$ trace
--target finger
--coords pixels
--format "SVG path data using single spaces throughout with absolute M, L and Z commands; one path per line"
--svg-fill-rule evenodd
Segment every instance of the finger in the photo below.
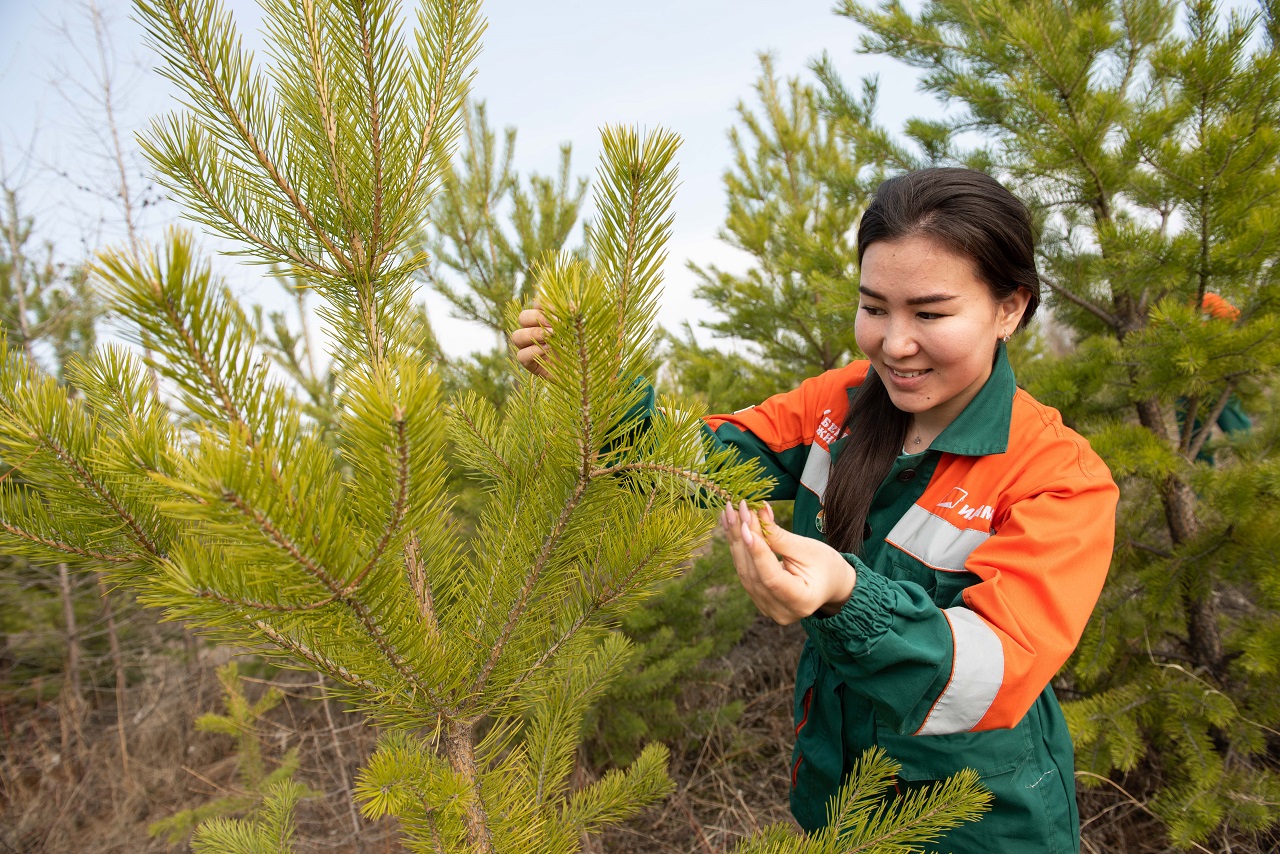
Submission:
M 531 346 L 545 344 L 546 336 L 546 331 L 541 327 L 533 327 L 531 328 L 520 328 L 513 331 L 509 337 L 513 346 L 518 350 Z
M 518 314 L 518 322 L 520 326 L 525 328 L 536 327 L 544 327 L 548 326 L 548 321 L 544 312 L 537 308 L 535 303 L 535 307 L 523 310 Z
M 790 556 L 796 535 L 778 525 L 770 508 L 766 504 L 766 509 L 761 511 L 757 518 L 762 537 L 772 552 L 779 557 Z
M 743 538 L 748 548 L 755 554 L 772 553 L 769 549 L 757 513 L 750 510 L 744 499 L 739 506 L 739 515 L 742 521 Z
M 530 346 L 518 350 L 516 354 L 517 361 L 527 370 L 534 374 L 549 379 L 549 374 L 545 367 L 545 361 L 548 353 L 540 346 Z
M 724 529 L 736 570 L 746 589 L 750 592 L 756 584 L 757 572 L 749 550 L 743 540 L 741 520 L 737 511 L 732 504 L 727 504 L 722 515 Z

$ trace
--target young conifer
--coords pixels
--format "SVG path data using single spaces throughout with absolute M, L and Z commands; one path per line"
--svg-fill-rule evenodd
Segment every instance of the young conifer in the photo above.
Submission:
M 403 35 L 396 3 L 264 3 L 273 66 L 261 71 L 241 46 L 229 15 L 213 0 L 144 0 L 137 8 L 190 108 L 154 123 L 143 144 L 170 190 L 185 200 L 193 217 L 240 244 L 240 251 L 309 284 L 332 331 L 337 414 L 327 427 L 305 416 L 302 403 L 264 367 L 255 326 L 178 231 L 138 263 L 131 252 L 104 253 L 97 267 L 117 313 L 149 340 L 168 394 L 154 396 L 144 364 L 121 348 L 104 348 L 67 368 L 78 397 L 36 371 L 20 350 L 0 353 L 0 446 L 26 477 L 0 485 L 0 510 L 10 546 L 36 559 L 107 569 L 149 602 L 222 638 L 325 673 L 389 732 L 361 776 L 359 794 L 367 815 L 397 815 L 413 845 L 427 851 L 575 851 L 582 835 L 619 820 L 668 790 L 664 751 L 656 746 L 588 789 L 569 791 L 568 776 L 586 706 L 628 656 L 626 641 L 606 632 L 607 621 L 677 569 L 713 524 L 694 499 L 759 495 L 756 471 L 722 455 L 703 456 L 694 416 L 671 417 L 637 438 L 626 416 L 641 395 L 630 379 L 653 374 L 650 339 L 674 183 L 674 136 L 607 130 L 589 260 L 552 259 L 538 274 L 543 301 L 557 332 L 555 383 L 529 383 L 501 416 L 474 395 L 446 404 L 431 363 L 417 344 L 412 280 L 423 259 L 407 251 L 457 130 L 482 23 L 475 2 L 428 2 L 411 39 Z M 477 533 L 464 549 L 452 525 L 444 482 L 446 433 L 490 493 Z M 246 827 L 227 824 L 228 843 Z
M 185 810 L 148 825 L 148 833 L 153 836 L 164 836 L 169 843 L 181 843 L 194 829 L 196 837 L 192 844 L 198 848 L 202 839 L 219 837 L 236 814 L 258 815 L 259 822 L 241 820 L 240 827 L 267 829 L 278 825 L 281 831 L 269 833 L 269 837 L 280 841 L 275 846 L 277 850 L 285 849 L 292 826 L 289 814 L 296 799 L 321 795 L 292 779 L 299 768 L 298 748 L 290 748 L 269 770 L 258 726 L 269 711 L 279 705 L 285 694 L 271 686 L 254 701 L 249 698 L 236 661 L 218 668 L 217 675 L 223 689 L 225 714 L 206 712 L 196 719 L 195 726 L 198 731 L 228 736 L 235 741 L 236 777 L 238 790 L 194 808 Z M 273 816 L 283 809 L 282 822 Z
M 673 340 L 671 355 L 679 387 L 704 394 L 715 411 L 732 411 L 798 385 L 802 380 L 847 363 L 857 352 L 852 330 L 857 301 L 856 225 L 869 197 L 868 187 L 835 125 L 820 110 L 818 92 L 796 78 L 778 80 L 772 58 L 764 54 L 755 87 L 757 105 L 737 104 L 738 123 L 728 131 L 734 159 L 723 177 L 728 211 L 719 238 L 752 258 L 751 267 L 741 272 L 689 264 L 699 280 L 694 292 L 725 319 L 700 324 L 715 336 L 748 343 L 750 356 L 727 356 L 715 349 L 699 347 L 688 327 L 683 338 Z
M 95 268 L 115 311 L 150 348 L 149 366 L 121 347 L 105 347 L 67 365 L 68 388 L 38 371 L 21 349 L 0 348 L 0 455 L 22 472 L 0 484 L 0 534 L 8 547 L 37 561 L 103 570 L 155 606 L 220 638 L 330 677 L 339 696 L 377 719 L 387 733 L 361 773 L 356 793 L 367 816 L 396 816 L 413 850 L 444 852 L 573 852 L 584 836 L 623 819 L 670 790 L 664 748 L 649 746 L 627 767 L 575 792 L 568 782 L 585 712 L 629 656 L 629 645 L 608 624 L 680 568 L 713 525 L 702 505 L 763 494 L 757 466 L 703 448 L 697 416 L 675 402 L 643 432 L 633 415 L 645 391 L 634 379 L 654 375 L 652 332 L 675 182 L 675 136 L 607 129 L 585 257 L 552 256 L 533 273 L 553 330 L 554 381 L 525 383 L 500 411 L 474 393 L 445 401 L 412 285 L 425 259 L 411 248 L 462 120 L 466 91 L 483 24 L 475 0 L 430 0 L 421 7 L 413 34 L 404 33 L 398 4 L 384 0 L 263 0 L 271 66 L 259 69 L 218 0 L 138 0 L 137 9 L 187 107 L 152 124 L 143 146 L 170 191 L 185 201 L 192 217 L 315 293 L 331 333 L 332 417 L 314 417 L 315 396 L 277 380 L 267 367 L 261 331 L 177 230 L 160 250 L 105 252 Z M 286 850 L 300 786 L 283 784 L 269 792 L 258 821 L 211 821 L 196 840 L 199 851 Z M 460 537 L 444 475 L 450 464 L 468 466 L 487 492 L 474 533 Z M 953 823 L 981 809 L 982 796 L 971 780 L 957 782 L 946 798 L 904 805 L 902 819 Z M 836 851 L 835 832 L 827 837 L 804 850 Z M 148 366 L 164 381 L 156 395 Z

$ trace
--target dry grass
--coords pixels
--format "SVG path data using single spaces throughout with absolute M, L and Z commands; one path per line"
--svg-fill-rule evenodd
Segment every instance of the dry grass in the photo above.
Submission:
M 782 628 L 762 618 L 757 619 L 722 663 L 725 679 L 712 689 L 689 693 L 682 701 L 692 706 L 743 700 L 746 708 L 734 727 L 714 730 L 708 737 L 673 748 L 672 774 L 678 790 L 661 806 L 602 837 L 598 850 L 616 854 L 711 854 L 730 850 L 738 841 L 777 821 L 792 824 L 788 806 L 793 674 L 804 636 L 799 626 Z
M 235 762 L 229 738 L 194 731 L 193 721 L 201 712 L 221 710 L 221 690 L 213 670 L 230 656 L 227 651 L 192 644 L 186 657 L 171 649 L 137 659 L 131 668 L 142 675 L 131 684 L 126 712 L 129 773 L 125 774 L 116 732 L 114 699 L 109 691 L 90 696 L 86 709 L 74 710 L 59 702 L 32 707 L 0 706 L 3 743 L 0 753 L 0 852 L 31 854 L 184 852 L 188 847 L 150 838 L 145 828 L 152 822 L 227 794 L 235 788 Z M 737 723 L 673 746 L 672 774 L 678 791 L 660 806 L 597 839 L 584 841 L 584 851 L 602 854 L 721 854 L 766 825 L 791 821 L 787 807 L 792 681 L 803 635 L 797 627 L 781 628 L 759 619 L 721 663 L 725 678 L 717 685 L 691 686 L 682 701 L 689 709 L 739 699 L 746 705 Z M 378 731 L 361 716 L 323 707 L 315 674 L 271 671 L 266 678 L 245 677 L 251 697 L 271 683 L 287 695 L 259 726 L 268 760 L 297 747 L 302 763 L 296 778 L 322 793 L 297 809 L 296 854 L 402 851 L 393 822 L 370 823 L 356 815 L 348 792 L 355 773 L 373 749 Z M 1154 854 L 1171 850 L 1141 800 L 1110 786 L 1081 792 L 1086 854 Z M 1258 854 L 1280 850 L 1280 839 L 1224 839 L 1200 851 Z M 579 770 L 583 783 L 605 770 L 584 767 Z
M 148 824 L 235 791 L 235 758 L 229 738 L 196 731 L 192 722 L 204 711 L 221 711 L 221 690 L 213 670 L 231 656 L 226 650 L 200 647 L 193 661 L 162 653 L 134 664 L 146 675 L 130 689 L 127 716 L 128 774 L 117 739 L 113 698 L 79 711 L 65 741 L 62 724 L 73 715 L 66 703 L 6 711 L 7 726 L 0 764 L 0 850 L 28 854 L 169 852 L 187 849 L 149 836 Z M 298 853 L 329 852 L 399 851 L 394 827 L 387 823 L 372 825 L 354 815 L 348 793 L 351 776 L 373 747 L 377 732 L 357 715 L 337 715 L 331 730 L 313 674 L 275 671 L 269 682 L 286 693 L 286 699 L 263 721 L 259 732 L 268 761 L 298 747 L 302 765 L 297 776 L 324 796 L 303 803 L 298 810 Z M 264 680 L 247 679 L 251 696 L 265 689 Z M 347 762 L 338 759 L 334 746 L 335 736 Z

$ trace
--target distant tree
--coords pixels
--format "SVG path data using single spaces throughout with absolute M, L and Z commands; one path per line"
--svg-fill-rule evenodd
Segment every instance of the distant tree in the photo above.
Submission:
M 856 226 L 867 200 L 867 190 L 840 134 L 820 110 L 816 90 L 796 79 L 779 82 L 771 58 L 764 54 L 756 86 L 757 109 L 741 101 L 737 107 L 739 123 L 729 131 L 734 165 L 723 175 L 729 211 L 719 237 L 749 257 L 749 265 L 743 273 L 689 263 L 700 280 L 694 293 L 724 319 L 700 323 L 717 337 L 739 344 L 743 351 L 726 355 L 723 348 L 701 348 L 690 330 L 672 341 L 673 372 L 682 389 L 703 392 L 715 412 L 736 409 L 793 386 L 807 377 L 846 363 L 857 352 L 852 333 L 857 300 Z
M 103 312 L 103 307 L 88 284 L 83 270 L 56 259 L 53 244 L 33 245 L 34 219 L 24 214 L 18 190 L 0 180 L 4 208 L 0 213 L 0 327 L 7 346 L 23 351 L 31 360 L 58 376 L 71 356 L 90 352 L 95 344 L 96 325 Z
M 1269 850 L 1280 818 L 1280 779 L 1275 764 L 1280 722 L 1280 565 L 1276 560 L 1280 505 L 1274 474 L 1274 384 L 1280 362 L 1280 282 L 1280 48 L 1275 4 L 1223 13 L 1212 0 L 1163 0 L 926 2 L 913 12 L 893 1 L 876 8 L 845 0 L 838 11 L 863 26 L 862 50 L 895 57 L 922 71 L 922 87 L 950 107 L 941 119 L 912 120 L 904 137 L 895 137 L 874 123 L 874 98 L 852 96 L 827 60 L 817 68 L 857 158 L 885 171 L 941 162 L 964 162 L 991 170 L 1012 184 L 1043 219 L 1041 267 L 1053 316 L 1073 332 L 1076 348 L 1063 358 L 1030 360 L 1020 378 L 1088 435 L 1123 485 L 1117 548 L 1110 581 L 1067 679 L 1068 714 L 1086 787 L 1111 779 L 1163 821 L 1175 847 L 1254 838 Z M 1253 434 L 1214 435 L 1218 414 L 1238 396 L 1259 422 Z M 1237 319 L 1202 314 L 1205 295 L 1218 294 L 1239 308 Z M 1217 468 L 1196 459 L 1205 447 L 1217 450 Z
M 517 129 L 506 127 L 500 152 L 496 132 L 490 127 L 485 102 L 470 104 L 462 126 L 462 145 L 442 175 L 442 186 L 433 203 L 427 245 L 432 261 L 427 280 L 450 304 L 455 317 L 488 326 L 504 348 L 508 332 L 507 311 L 511 303 L 528 304 L 535 296 L 533 266 L 563 251 L 578 224 L 589 181 L 572 175 L 570 143 L 561 145 L 559 169 L 554 177 L 534 173 L 523 181 L 513 167 Z

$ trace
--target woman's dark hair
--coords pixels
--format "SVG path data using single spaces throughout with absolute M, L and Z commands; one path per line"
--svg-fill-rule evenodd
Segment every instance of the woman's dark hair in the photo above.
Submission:
M 1027 325 L 1039 304 L 1039 278 L 1035 264 L 1032 220 L 1026 206 L 994 179 L 979 171 L 957 168 L 932 168 L 904 174 L 883 182 L 861 220 L 858 233 L 858 262 L 872 243 L 924 237 L 973 262 L 976 274 L 989 287 L 994 300 L 1002 301 L 1024 288 L 1031 296 L 1019 326 Z M 881 379 L 873 370 L 856 393 L 843 426 L 849 436 L 833 467 L 824 501 L 824 521 L 828 543 L 844 553 L 860 553 L 864 541 L 866 521 L 874 495 L 901 451 L 910 417 L 894 405 Z

